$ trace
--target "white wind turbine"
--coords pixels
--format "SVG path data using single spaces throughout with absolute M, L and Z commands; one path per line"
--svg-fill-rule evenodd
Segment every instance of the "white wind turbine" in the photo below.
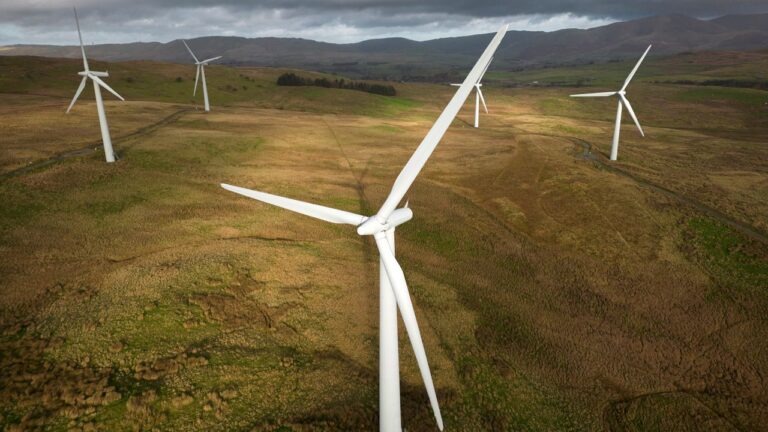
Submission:
M 644 132 L 633 110 L 631 105 L 626 97 L 626 89 L 641 64 L 651 48 L 650 44 L 628 76 L 620 90 L 615 92 L 605 92 L 581 94 L 571 95 L 571 97 L 603 97 L 618 96 L 618 105 L 611 151 L 610 160 L 614 161 L 617 160 L 619 139 L 622 114 L 622 105 L 624 105 L 635 123 L 641 134 L 644 138 Z
M 69 113 L 84 89 L 89 78 L 92 80 L 94 88 L 96 102 L 106 161 L 109 163 L 115 162 L 115 158 L 110 135 L 101 92 L 102 87 L 114 95 L 121 100 L 125 99 L 105 83 L 100 77 L 109 77 L 108 72 L 98 72 L 90 70 L 86 56 L 83 43 L 76 9 L 74 9 L 75 17 L 83 60 L 84 70 L 77 74 L 83 77 L 74 97 L 71 102 L 66 112 Z
M 488 113 L 488 109 L 481 90 L 482 85 L 481 81 L 490 65 L 493 59 L 491 58 L 477 81 L 474 86 L 476 90 L 475 105 L 475 114 L 474 127 L 477 128 L 479 127 L 479 104 L 482 102 L 485 112 Z M 461 86 L 461 84 L 450 84 L 453 86 Z
M 328 222 L 356 226 L 358 235 L 373 235 L 380 254 L 380 316 L 379 383 L 380 430 L 386 432 L 401 432 L 400 394 L 397 313 L 399 309 L 418 364 L 439 429 L 443 430 L 443 423 L 424 347 L 403 271 L 395 257 L 395 228 L 411 219 L 413 214 L 407 204 L 403 207 L 397 208 L 471 92 L 507 31 L 506 25 L 499 30 L 444 110 L 406 164 L 395 181 L 390 193 L 377 214 L 368 217 L 341 210 L 335 209 L 225 184 L 220 185 L 225 189 L 254 199 Z
M 209 59 L 201 61 L 200 62 L 184 40 L 182 40 L 185 46 L 195 61 L 197 67 L 195 84 L 193 92 L 193 96 L 196 96 L 196 91 L 200 77 L 202 76 L 202 84 L 204 99 L 204 107 L 206 112 L 210 112 L 210 107 L 209 103 L 207 87 L 205 75 L 204 68 L 208 63 L 222 58 L 222 56 L 218 56 Z

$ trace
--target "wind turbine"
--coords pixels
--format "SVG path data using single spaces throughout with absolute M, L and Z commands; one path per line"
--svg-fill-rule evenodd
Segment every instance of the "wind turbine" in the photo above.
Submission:
M 603 97 L 618 96 L 618 104 L 613 138 L 610 158 L 611 162 L 617 160 L 621 120 L 622 118 L 622 105 L 626 107 L 635 124 L 643 137 L 645 136 L 642 128 L 633 110 L 631 105 L 626 97 L 626 89 L 646 56 L 653 45 L 649 45 L 646 50 L 630 73 L 619 91 L 611 92 L 604 92 L 581 94 L 571 95 L 571 97 Z
M 358 235 L 370 235 L 374 237 L 380 256 L 380 316 L 379 383 L 380 430 L 386 432 L 402 432 L 401 424 L 397 314 L 399 309 L 425 385 L 438 428 L 443 430 L 443 423 L 424 347 L 403 271 L 395 256 L 395 228 L 413 218 L 413 213 L 406 202 L 405 207 L 397 208 L 471 92 L 507 31 L 508 26 L 504 25 L 499 30 L 446 107 L 397 177 L 389 195 L 377 213 L 368 217 L 349 212 L 225 184 L 220 185 L 230 191 L 298 213 L 332 223 L 356 226 Z
M 485 111 L 488 114 L 488 109 L 481 90 L 482 85 L 481 81 L 490 65 L 493 59 L 491 58 L 483 71 L 480 76 L 478 80 L 474 85 L 476 90 L 475 105 L 475 116 L 474 127 L 477 128 L 479 127 L 479 105 L 481 101 Z M 461 86 L 461 84 L 450 84 L 453 86 Z
M 66 112 L 69 113 L 84 89 L 89 78 L 92 80 L 94 88 L 96 102 L 106 161 L 109 163 L 115 162 L 115 157 L 113 149 L 107 120 L 101 92 L 102 87 L 120 99 L 124 101 L 123 97 L 105 83 L 101 78 L 108 77 L 108 72 L 103 72 L 91 71 L 87 60 L 82 39 L 76 7 L 74 9 L 75 16 L 84 67 L 84 71 L 78 72 L 78 75 L 83 77 L 74 97 L 71 102 Z
M 195 84 L 193 92 L 193 96 L 196 96 L 196 91 L 200 77 L 202 76 L 202 84 L 204 99 L 204 107 L 206 112 L 210 112 L 210 108 L 204 68 L 208 63 L 219 59 L 223 56 L 219 56 L 205 60 L 199 61 L 195 55 L 184 40 L 182 40 L 185 46 L 195 61 L 197 67 Z

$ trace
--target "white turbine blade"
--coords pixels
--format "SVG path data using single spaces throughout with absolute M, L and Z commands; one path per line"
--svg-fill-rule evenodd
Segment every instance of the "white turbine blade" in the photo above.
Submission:
M 491 58 L 487 64 L 486 64 L 485 68 L 480 76 L 479 80 L 478 78 L 478 84 L 481 81 L 488 69 L 490 65 L 493 60 L 493 57 L 491 57 Z
M 619 94 L 620 98 L 635 123 L 641 134 L 644 138 L 644 132 L 627 98 L 622 94 Z
M 186 48 L 192 56 L 196 63 L 199 63 L 199 61 L 188 45 L 187 45 L 186 41 L 182 39 L 182 41 Z
M 488 111 L 486 103 L 484 99 L 484 97 L 480 87 L 478 86 L 476 89 L 478 93 L 480 100 L 481 101 L 483 106 L 486 113 L 488 113 Z
M 508 25 L 503 25 L 499 30 L 457 91 L 404 167 L 393 184 L 392 190 L 376 216 L 379 221 L 385 221 L 391 214 L 405 195 L 449 127 L 477 82 L 483 69 L 496 51 L 507 30 Z
M 89 71 L 89 67 L 86 56 L 82 39 L 81 32 L 79 24 L 79 19 L 77 13 L 76 8 L 73 7 L 74 13 L 75 15 L 78 34 L 81 50 L 83 59 L 84 69 L 87 73 Z
M 449 85 L 459 87 L 462 85 L 458 83 L 452 83 Z
M 202 66 L 199 64 L 198 63 L 197 68 L 195 84 L 193 91 L 193 96 L 197 95 L 196 94 L 196 90 L 197 88 L 200 75 L 200 71 Z
M 617 92 L 597 92 L 599 93 L 594 93 L 578 94 L 570 95 L 570 97 L 606 97 L 613 96 L 617 94 Z
M 218 60 L 218 59 L 222 58 L 222 56 L 218 56 L 216 57 L 210 58 L 199 63 L 201 63 L 206 64 L 212 61 Z
M 439 429 L 443 431 L 443 422 L 426 354 L 405 278 L 402 270 L 393 253 L 385 235 L 375 235 L 375 240 L 388 277 L 396 298 L 397 304 L 413 349 Z
M 98 85 L 105 89 L 114 95 L 119 99 L 123 101 L 126 100 L 97 76 L 93 74 L 88 74 L 89 77 L 98 83 Z
M 322 206 L 301 201 L 243 188 L 226 184 L 220 184 L 225 189 L 250 198 L 270 204 L 298 213 L 328 222 L 340 224 L 360 225 L 366 218 L 366 217 L 345 211 Z
M 625 81 L 620 91 L 624 91 L 627 87 L 631 80 L 633 78 L 639 67 L 648 53 L 652 46 L 653 45 L 649 45 L 648 47 L 637 63 L 628 76 Z
M 66 113 L 69 113 L 71 109 L 74 105 L 78 99 L 84 89 L 86 85 L 86 82 L 88 78 L 87 76 L 84 76 L 67 110 Z

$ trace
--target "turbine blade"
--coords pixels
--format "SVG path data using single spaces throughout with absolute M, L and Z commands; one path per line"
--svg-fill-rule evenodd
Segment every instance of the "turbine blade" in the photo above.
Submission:
M 477 82 L 480 83 L 480 82 L 484 76 L 488 69 L 490 65 L 494 58 L 495 57 L 491 57 L 491 58 L 487 64 L 486 64 L 485 68 L 480 76 L 480 77 Z
M 644 137 L 644 132 L 635 114 L 631 105 L 626 97 L 622 94 L 620 94 L 620 98 L 633 120 L 640 132 L 643 137 Z
M 405 195 L 449 127 L 477 82 L 483 69 L 496 51 L 507 30 L 508 25 L 503 25 L 496 34 L 453 97 L 406 164 L 395 181 L 389 195 L 375 217 L 384 222 L 391 214 Z
M 97 76 L 93 74 L 88 74 L 88 76 L 96 82 L 98 83 L 98 85 L 105 89 L 114 95 L 119 99 L 123 101 L 126 100 Z
M 199 64 L 197 64 L 197 68 L 195 84 L 193 91 L 193 96 L 197 95 L 196 94 L 196 90 L 197 88 L 200 75 L 200 70 L 202 66 Z
M 483 106 L 486 113 L 488 113 L 488 111 L 486 103 L 484 99 L 484 97 L 480 87 L 476 87 L 480 100 L 481 101 Z
M 88 77 L 84 76 L 67 110 L 66 113 L 69 113 L 71 109 L 72 108 L 84 89 L 85 88 Z
M 76 9 L 74 6 L 73 8 L 76 20 L 76 22 L 78 33 L 79 40 L 82 54 L 84 67 L 84 71 L 88 72 L 89 71 L 89 67 L 86 56 L 82 39 L 80 26 L 79 24 L 79 20 Z
M 187 45 L 186 41 L 182 39 L 182 41 L 186 48 L 192 56 L 196 63 L 199 63 L 199 61 L 188 45 Z
M 594 93 L 578 94 L 570 95 L 570 97 L 606 97 L 613 96 L 617 94 L 617 92 L 597 92 L 599 93 Z
M 637 71 L 640 65 L 650 50 L 652 46 L 653 45 L 649 45 L 648 47 L 637 63 L 628 76 L 625 81 L 620 91 L 624 91 L 627 87 Z
M 439 429 L 443 431 L 443 422 L 425 350 L 404 275 L 402 270 L 394 255 L 384 232 L 382 232 L 374 236 L 388 277 L 397 301 L 398 307 L 419 367 Z
M 222 56 L 218 56 L 216 57 L 210 58 L 199 63 L 201 63 L 206 64 L 212 61 L 218 60 L 218 59 L 222 58 Z
M 322 206 L 301 201 L 243 188 L 226 184 L 220 184 L 223 188 L 232 192 L 298 213 L 328 222 L 339 224 L 360 225 L 366 218 L 366 217 L 345 211 Z

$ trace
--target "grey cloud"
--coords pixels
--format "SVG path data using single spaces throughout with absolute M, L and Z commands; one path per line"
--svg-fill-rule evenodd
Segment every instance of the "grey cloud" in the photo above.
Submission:
M 768 12 L 768 0 L 758 0 L 478 0 L 470 1 L 448 0 L 262 0 L 257 2 L 246 0 L 77 0 L 76 4 L 90 36 L 102 42 L 149 40 L 167 41 L 175 38 L 218 34 L 252 36 L 266 35 L 308 37 L 331 41 L 348 41 L 372 37 L 399 36 L 421 38 L 454 35 L 505 20 L 512 21 L 518 28 L 533 29 L 544 22 L 546 29 L 604 24 L 613 20 L 660 14 L 682 13 L 699 17 L 709 17 L 738 13 Z M 72 29 L 71 0 L 0 0 L 0 44 L 26 41 L 42 43 L 71 43 L 55 39 Z

